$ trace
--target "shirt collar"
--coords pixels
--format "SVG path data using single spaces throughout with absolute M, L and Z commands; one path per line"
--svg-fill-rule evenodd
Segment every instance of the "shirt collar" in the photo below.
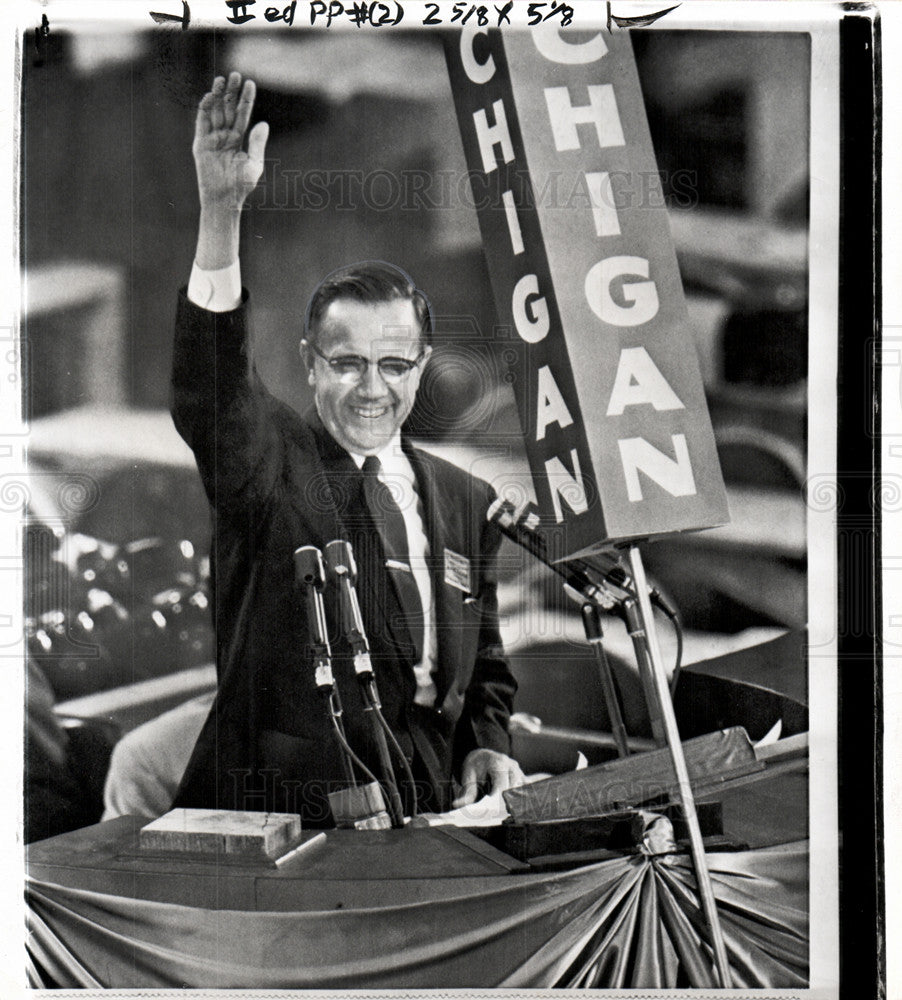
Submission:
M 398 431 L 380 451 L 375 455 L 379 460 L 384 470 L 398 465 L 399 460 L 403 455 L 400 431 Z M 360 455 L 349 451 L 350 456 L 359 470 L 362 468 L 366 456 Z

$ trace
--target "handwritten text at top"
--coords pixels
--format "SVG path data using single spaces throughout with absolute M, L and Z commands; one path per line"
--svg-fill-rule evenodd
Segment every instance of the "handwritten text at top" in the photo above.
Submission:
M 357 0 L 347 3 L 336 0 L 309 0 L 300 9 L 308 14 L 310 25 L 322 25 L 328 27 L 338 24 L 349 24 L 357 27 L 370 26 L 375 27 L 399 25 L 405 18 L 404 6 L 397 0 Z M 427 25 L 451 24 L 495 27 L 510 23 L 510 15 L 514 5 L 513 0 L 498 4 L 480 4 L 447 0 L 443 3 L 433 2 L 425 4 L 426 12 L 420 23 Z M 229 11 L 226 18 L 231 24 L 242 25 L 259 17 L 270 23 L 280 22 L 291 26 L 299 13 L 297 0 L 293 0 L 285 6 L 275 6 L 256 0 L 223 0 Z M 561 26 L 568 26 L 573 20 L 573 8 L 561 0 L 538 0 L 527 5 L 527 23 L 532 26 L 552 19 Z

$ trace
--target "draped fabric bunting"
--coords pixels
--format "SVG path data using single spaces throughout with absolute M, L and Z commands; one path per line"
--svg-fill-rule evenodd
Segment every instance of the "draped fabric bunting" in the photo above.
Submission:
M 711 957 L 689 857 L 681 855 L 619 857 L 569 872 L 448 881 L 447 897 L 425 903 L 305 912 L 247 912 L 207 909 L 121 897 L 31 880 L 27 884 L 30 975 L 62 988 L 276 988 L 377 989 L 479 987 L 673 988 L 714 986 Z M 807 985 L 808 945 L 808 844 L 802 842 L 764 849 L 707 855 L 736 988 L 800 988 Z

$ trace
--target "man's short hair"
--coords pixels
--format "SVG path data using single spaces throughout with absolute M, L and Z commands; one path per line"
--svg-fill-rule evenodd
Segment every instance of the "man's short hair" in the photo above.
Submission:
M 417 288 L 408 274 L 400 268 L 384 261 L 368 260 L 345 266 L 334 271 L 325 277 L 316 288 L 309 302 L 305 318 L 304 335 L 308 342 L 315 344 L 318 336 L 320 324 L 330 304 L 339 299 L 348 298 L 365 303 L 377 303 L 398 300 L 406 300 L 412 303 L 420 327 L 423 343 L 428 346 L 432 341 L 433 324 L 430 306 L 425 294 Z

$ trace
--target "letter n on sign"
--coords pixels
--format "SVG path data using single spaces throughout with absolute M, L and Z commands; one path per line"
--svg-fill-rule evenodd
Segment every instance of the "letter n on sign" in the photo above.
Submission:
M 563 558 L 582 555 L 615 542 L 713 526 L 728 521 L 726 497 L 705 399 L 630 41 L 627 32 L 571 32 L 548 23 L 529 30 L 490 31 L 471 27 L 446 40 L 446 53 L 462 138 L 470 169 L 479 176 L 478 213 L 499 321 L 514 332 L 518 346 L 513 383 L 542 521 L 563 527 Z

